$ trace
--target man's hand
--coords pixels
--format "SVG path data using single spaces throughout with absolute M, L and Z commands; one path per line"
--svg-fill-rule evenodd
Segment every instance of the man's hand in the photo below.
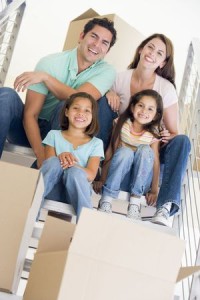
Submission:
M 36 72 L 25 72 L 20 75 L 15 79 L 14 84 L 14 88 L 15 88 L 17 92 L 24 92 L 28 87 L 29 86 L 33 84 L 41 83 L 42 82 L 47 78 L 48 74 L 44 72 L 38 72 L 34 71 Z

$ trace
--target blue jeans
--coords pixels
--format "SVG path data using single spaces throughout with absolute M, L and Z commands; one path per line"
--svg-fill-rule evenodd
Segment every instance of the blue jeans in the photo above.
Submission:
M 58 194 L 56 195 L 54 189 L 54 199 L 67 203 L 72 205 L 75 211 L 77 216 L 78 221 L 80 214 L 83 207 L 86 207 L 91 209 L 93 208 L 91 198 L 91 193 L 92 191 L 90 183 L 88 182 L 86 172 L 80 168 L 76 167 L 72 167 L 65 170 L 62 169 L 58 157 L 51 157 L 43 162 L 43 164 L 41 168 L 41 172 L 43 176 L 44 180 L 44 190 L 42 206 L 44 201 L 44 200 L 48 195 L 48 198 L 50 194 L 56 186 L 58 187 L 59 183 L 63 193 L 61 196 L 58 188 L 57 190 Z M 62 196 L 62 199 L 59 197 Z
M 98 114 L 99 128 L 99 132 L 97 135 L 98 138 L 102 139 L 104 145 L 104 149 L 106 150 L 109 144 L 110 139 L 113 125 L 113 120 L 118 117 L 118 114 L 111 109 L 108 103 L 106 96 L 104 96 L 98 100 Z
M 181 187 L 182 183 L 185 173 L 187 165 L 188 159 L 189 154 L 191 149 L 191 145 L 189 139 L 186 135 L 178 135 L 172 139 L 167 145 L 161 148 L 160 155 L 160 161 L 164 166 L 162 176 L 162 180 L 158 196 L 157 203 L 157 208 L 161 207 L 161 206 L 167 202 L 172 202 L 172 207 L 170 213 L 172 215 L 176 213 L 180 209 L 181 193 Z
M 30 147 L 30 145 L 25 132 L 22 121 L 23 119 L 24 104 L 19 96 L 15 90 L 7 87 L 2 87 L 0 90 L 0 118 L 1 122 L 0 131 L 0 157 L 1 157 L 6 139 L 10 142 L 17 145 L 23 146 Z M 48 132 L 52 129 L 59 129 L 59 119 L 60 111 L 64 103 L 64 100 L 58 103 L 50 121 L 49 122 L 45 120 L 39 119 L 38 122 L 42 139 L 44 139 Z
M 122 183 L 126 175 L 129 175 L 129 178 L 127 178 L 125 183 L 126 187 L 126 191 L 133 195 L 140 196 L 146 194 L 149 190 L 151 185 L 153 172 L 154 155 L 153 151 L 150 146 L 146 145 L 140 145 L 135 152 L 127 147 L 122 147 L 117 149 L 111 161 L 106 181 L 103 187 L 102 192 L 102 196 L 109 196 L 113 198 L 117 198 L 119 193 L 122 188 Z

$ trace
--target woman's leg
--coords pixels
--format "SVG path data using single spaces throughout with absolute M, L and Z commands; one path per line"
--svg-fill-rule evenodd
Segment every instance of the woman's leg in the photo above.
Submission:
M 187 165 L 188 159 L 189 154 L 191 149 L 191 145 L 189 139 L 186 135 L 178 135 L 170 141 L 166 146 L 161 149 L 161 153 L 160 157 L 161 163 L 164 163 L 164 167 L 161 186 L 160 189 L 157 202 L 157 208 L 160 208 L 164 204 L 168 202 L 172 203 L 170 214 L 172 215 L 177 212 L 180 206 L 181 192 L 181 187 L 182 183 L 185 173 Z
M 72 167 L 65 170 L 63 176 L 63 184 L 65 185 L 67 198 L 69 203 L 73 206 L 77 216 L 77 220 L 78 220 L 82 209 L 84 207 L 92 209 L 93 207 L 91 199 L 91 186 L 87 179 L 87 175 L 85 171 L 80 168 L 76 167 Z
M 164 163 L 164 167 L 163 171 L 162 180 L 157 202 L 157 210 L 155 214 L 152 218 L 152 222 L 155 223 L 167 226 L 169 226 L 169 219 L 170 215 L 174 215 L 180 208 L 181 190 L 182 181 L 184 177 L 187 165 L 188 158 L 191 148 L 190 142 L 188 137 L 184 135 L 178 135 L 169 142 L 166 146 L 161 149 L 161 153 L 160 157 L 161 163 Z

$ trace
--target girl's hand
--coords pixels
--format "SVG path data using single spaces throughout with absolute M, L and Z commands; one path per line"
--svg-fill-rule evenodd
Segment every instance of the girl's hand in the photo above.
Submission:
M 94 181 L 93 184 L 93 188 L 95 192 L 95 193 L 100 194 L 102 189 L 103 183 L 102 181 Z
M 150 191 L 150 192 L 146 194 L 145 199 L 146 197 L 146 201 L 149 206 L 155 206 L 157 200 L 158 192 L 156 191 L 157 192 Z
M 35 72 L 25 72 L 21 74 L 15 79 L 14 83 L 14 87 L 17 91 L 18 92 L 24 92 L 30 85 L 39 83 L 43 82 L 47 78 L 48 74 L 44 72 L 39 72 L 33 71 Z
M 120 98 L 114 91 L 110 90 L 106 95 L 108 103 L 113 111 L 116 112 L 118 112 L 120 105 Z
M 58 154 L 59 161 L 60 159 L 61 167 L 64 169 L 66 169 L 71 167 L 75 165 L 78 161 L 77 159 L 72 153 L 68 152 L 65 152 L 61 153 L 59 156 Z

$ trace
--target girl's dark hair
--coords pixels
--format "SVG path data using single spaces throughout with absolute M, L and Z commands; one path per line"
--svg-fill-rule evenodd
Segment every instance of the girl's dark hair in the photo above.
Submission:
M 105 18 L 94 18 L 90 20 L 85 24 L 83 32 L 84 34 L 84 36 L 90 31 L 97 25 L 103 27 L 107 29 L 111 32 L 112 36 L 112 38 L 109 49 L 115 44 L 117 37 L 117 32 L 115 28 L 114 27 L 114 22 L 110 20 L 109 19 L 104 17 Z
M 122 113 L 118 119 L 117 123 L 115 126 L 111 139 L 111 147 L 112 153 L 111 157 L 112 157 L 119 145 L 120 141 L 120 133 L 123 125 L 129 118 L 133 123 L 134 119 L 132 109 L 144 96 L 148 96 L 153 98 L 154 100 L 155 98 L 157 108 L 156 109 L 156 114 L 153 120 L 149 123 L 144 125 L 144 130 L 145 130 L 152 133 L 156 138 L 159 138 L 159 132 L 162 128 L 161 127 L 161 122 L 163 115 L 163 103 L 162 98 L 160 94 L 154 90 L 150 89 L 146 89 L 139 92 L 131 96 L 129 105 L 126 110 Z
M 91 102 L 92 106 L 92 120 L 90 124 L 87 127 L 85 131 L 85 133 L 91 137 L 95 136 L 97 133 L 99 129 L 98 119 L 97 110 L 97 103 L 93 97 L 89 94 L 85 92 L 78 92 L 69 96 L 67 100 L 66 100 L 61 112 L 60 121 L 60 126 L 62 130 L 67 130 L 69 127 L 69 121 L 67 116 L 66 115 L 66 109 L 69 109 L 70 107 L 74 102 L 77 98 L 82 98 L 87 99 Z
M 155 71 L 157 74 L 166 79 L 170 81 L 174 86 L 176 89 L 175 82 L 175 76 L 174 57 L 174 50 L 173 45 L 170 39 L 163 34 L 157 33 L 155 33 L 150 36 L 141 42 L 139 46 L 137 48 L 132 62 L 129 64 L 128 69 L 135 69 L 137 66 L 139 62 L 140 58 L 140 53 L 141 51 L 147 43 L 149 43 L 152 39 L 157 38 L 159 39 L 165 44 L 166 48 L 166 57 L 165 62 L 166 62 L 163 68 L 158 67 Z

